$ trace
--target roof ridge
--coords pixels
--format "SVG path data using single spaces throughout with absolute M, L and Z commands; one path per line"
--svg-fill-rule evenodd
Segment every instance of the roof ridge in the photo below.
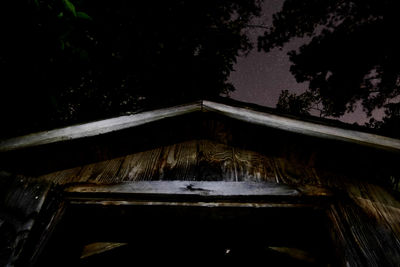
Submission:
M 389 150 L 400 152 L 400 140 L 392 138 L 350 129 L 342 128 L 310 121 L 306 121 L 291 117 L 284 116 L 263 111 L 259 111 L 244 107 L 239 107 L 227 104 L 209 100 L 201 100 L 192 103 L 142 112 L 130 115 L 126 115 L 113 118 L 46 131 L 8 139 L 0 142 L 0 152 L 8 151 L 46 144 L 75 139 L 100 135 L 125 129 L 165 119 L 195 112 L 212 111 L 234 119 L 290 132 L 323 138 L 337 140 L 369 146 L 375 147 L 380 149 Z

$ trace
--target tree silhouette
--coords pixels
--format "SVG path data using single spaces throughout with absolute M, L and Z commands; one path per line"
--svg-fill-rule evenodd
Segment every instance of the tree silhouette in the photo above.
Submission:
M 383 107 L 387 109 L 386 116 L 383 123 L 397 120 L 389 117 L 398 116 L 399 102 L 397 98 L 400 94 L 400 65 L 398 64 L 400 56 L 399 41 L 397 34 L 400 23 L 400 17 L 397 13 L 397 0 L 328 0 L 324 1 L 314 0 L 297 1 L 293 0 L 286 0 L 281 11 L 275 14 L 273 18 L 273 26 L 264 35 L 259 37 L 259 49 L 268 52 L 273 48 L 280 47 L 296 37 L 312 37 L 311 41 L 300 47 L 299 51 L 292 51 L 288 53 L 293 64 L 290 69 L 298 82 L 309 82 L 309 88 L 305 95 L 295 96 L 282 93 L 280 101 L 281 106 L 293 104 L 307 112 L 316 103 L 322 104 L 322 115 L 339 117 L 345 113 L 353 111 L 356 103 L 360 100 L 364 110 L 369 117 L 374 109 Z M 393 130 L 400 130 L 400 125 L 395 123 Z M 383 124 L 370 123 L 370 125 L 378 126 Z
M 226 80 L 238 55 L 249 51 L 252 45 L 243 31 L 253 15 L 257 16 L 261 10 L 259 0 L 205 0 L 139 1 L 117 0 L 113 1 L 57 0 L 25 0 L 12 7 L 14 1 L 8 1 L 3 8 L 8 13 L 0 18 L 3 36 L 0 46 L 1 96 L 1 122 L 7 126 L 1 135 L 19 134 L 40 129 L 113 116 L 148 106 L 176 103 L 220 95 L 234 89 Z

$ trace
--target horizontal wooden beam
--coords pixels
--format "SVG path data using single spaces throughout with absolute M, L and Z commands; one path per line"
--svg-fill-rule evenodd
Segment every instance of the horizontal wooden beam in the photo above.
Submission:
M 92 207 L 98 206 L 105 207 L 120 207 L 121 209 L 124 207 L 135 207 L 133 206 L 147 207 L 151 206 L 156 207 L 161 207 L 200 208 L 222 209 L 227 208 L 239 208 L 246 209 L 250 208 L 285 209 L 296 209 L 303 208 L 315 210 L 319 209 L 323 210 L 324 206 L 320 204 L 313 204 L 308 202 L 290 203 L 261 202 L 251 202 L 250 200 L 247 202 L 230 201 L 232 202 L 222 201 L 207 201 L 209 202 L 201 201 L 169 201 L 165 200 L 161 201 L 148 201 L 120 200 L 98 199 L 73 199 L 69 199 L 69 203 L 73 205 L 77 205 L 81 206 L 84 205 Z
M 144 205 L 146 201 L 154 205 L 161 205 L 168 202 L 171 205 L 181 205 L 185 202 L 187 206 L 194 205 L 191 203 L 204 202 L 206 206 L 213 202 L 224 202 L 223 206 L 230 206 L 225 202 L 235 203 L 249 203 L 255 207 L 263 202 L 267 203 L 283 204 L 291 202 L 290 204 L 296 204 L 310 200 L 313 204 L 316 198 L 324 199 L 332 196 L 328 190 L 322 188 L 309 186 L 305 187 L 292 187 L 287 185 L 265 182 L 203 182 L 199 181 L 195 182 L 179 181 L 141 181 L 139 182 L 129 182 L 113 185 L 81 185 L 69 187 L 65 190 L 67 198 L 73 201 L 89 204 L 93 204 L 99 200 L 105 201 L 109 204 L 121 205 Z
M 94 194 L 98 193 L 139 194 L 162 194 L 185 195 L 218 196 L 237 196 L 260 195 L 280 195 L 291 196 L 301 194 L 298 190 L 289 186 L 274 183 L 242 182 L 221 182 L 183 181 L 140 181 L 136 182 L 127 182 L 114 185 L 85 185 L 74 186 L 66 189 L 66 192 L 71 193 L 79 193 Z

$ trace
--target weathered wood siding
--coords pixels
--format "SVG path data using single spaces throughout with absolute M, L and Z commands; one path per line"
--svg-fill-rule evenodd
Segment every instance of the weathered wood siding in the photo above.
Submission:
M 40 178 L 61 184 L 82 182 L 87 183 L 116 183 L 124 181 L 174 180 L 222 181 L 262 181 L 283 182 L 282 172 L 279 166 L 279 159 L 272 158 L 253 151 L 235 148 L 227 145 L 208 140 L 192 140 L 184 142 L 152 149 L 109 160 L 99 162 L 43 175 Z
M 35 221 L 42 208 L 51 188 L 50 183 L 43 182 L 39 182 L 35 179 L 18 175 L 11 175 L 4 172 L 0 172 L 0 266 L 13 266 L 23 252 L 30 237 L 31 231 L 35 224 Z
M 336 174 L 341 173 L 363 176 L 363 179 L 375 179 L 389 181 L 393 176 L 395 181 L 400 175 L 400 170 L 396 166 L 400 159 L 400 153 L 382 150 L 342 141 L 321 138 L 294 133 L 236 120 L 217 114 L 205 112 L 200 112 L 162 120 L 135 127 L 88 138 L 70 140 L 8 151 L 0 153 L 0 168 L 12 172 L 22 173 L 29 176 L 37 176 L 59 170 L 63 170 L 88 164 L 133 155 L 151 150 L 155 153 L 161 153 L 164 157 L 166 152 L 161 152 L 162 149 L 178 149 L 178 153 L 187 153 L 188 157 L 204 158 L 200 163 L 208 162 L 214 164 L 218 164 L 218 158 L 228 157 L 224 162 L 226 170 L 236 171 L 241 168 L 251 167 L 235 163 L 249 161 L 247 151 L 252 151 L 275 159 L 284 158 L 294 169 L 299 165 L 304 165 L 322 170 L 328 170 Z M 190 144 L 186 147 L 182 147 L 182 143 L 194 140 L 210 140 L 211 144 Z M 177 164 L 184 164 L 186 160 L 184 154 L 180 157 L 174 155 L 178 160 Z M 233 152 L 224 151 L 222 145 L 228 145 Z M 142 161 L 159 159 L 155 156 L 151 157 Z M 234 171 L 229 179 L 236 180 Z M 207 153 L 211 153 L 213 158 L 208 158 Z M 252 158 L 252 169 L 256 160 Z M 235 153 L 235 159 L 231 158 Z M 212 165 L 207 167 L 216 167 Z
M 344 254 L 359 246 L 365 250 L 349 255 L 343 255 L 344 265 L 348 263 L 352 266 L 375 265 L 380 263 L 391 264 L 399 260 L 397 252 L 400 251 L 400 203 L 393 195 L 389 188 L 363 176 L 363 171 L 358 176 L 353 173 L 334 172 L 318 167 L 311 161 L 305 164 L 307 160 L 263 153 L 236 147 L 214 141 L 204 140 L 192 140 L 151 149 L 112 159 L 42 175 L 39 179 L 50 181 L 59 184 L 80 183 L 101 184 L 112 184 L 128 181 L 172 180 L 223 181 L 263 181 L 294 185 L 311 185 L 329 188 L 348 199 L 351 204 L 341 204 L 341 206 L 334 206 L 328 212 L 328 216 L 333 220 L 332 233 L 335 239 L 345 250 Z M 374 252 L 368 251 L 369 248 L 379 245 L 379 249 Z M 358 258 L 351 258 L 358 253 L 365 256 Z M 371 264 L 365 263 L 365 259 L 372 259 Z M 371 236 L 364 236 L 367 232 Z M 391 249 L 384 249 L 387 245 Z
M 392 264 L 397 261 L 400 250 L 400 203 L 395 196 L 395 190 L 398 186 L 400 171 L 398 167 L 400 157 L 398 152 L 384 151 L 371 147 L 366 147 L 337 140 L 328 140 L 235 120 L 216 114 L 204 112 L 166 119 L 128 129 L 99 136 L 49 144 L 0 153 L 0 168 L 11 172 L 33 176 L 29 181 L 64 186 L 78 183 L 101 184 L 116 184 L 128 181 L 164 181 L 171 180 L 194 181 L 227 181 L 272 182 L 291 185 L 326 187 L 344 198 L 340 206 L 333 206 L 327 213 L 333 223 L 332 232 L 334 238 L 347 253 L 357 246 L 356 254 L 343 255 L 344 265 L 348 263 L 353 266 Z M 372 247 L 379 249 L 373 254 L 367 249 Z M 374 237 L 366 237 L 364 233 L 368 233 Z M 7 202 L 2 208 L 7 207 Z
M 293 185 L 310 185 L 325 186 L 348 193 L 362 209 L 378 220 L 390 224 L 392 229 L 400 234 L 400 204 L 384 186 L 370 182 L 362 176 L 347 175 L 342 173 L 337 173 L 310 165 L 301 164 L 298 160 L 277 156 L 265 155 L 259 152 L 234 147 L 209 140 L 192 140 L 151 149 L 112 159 L 45 174 L 38 178 L 57 184 L 79 183 L 112 184 L 128 181 L 174 180 L 223 181 L 259 181 L 274 182 Z

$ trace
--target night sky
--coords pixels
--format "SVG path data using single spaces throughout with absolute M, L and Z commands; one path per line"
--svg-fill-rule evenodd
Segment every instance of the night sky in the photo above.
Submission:
M 254 45 L 254 49 L 246 56 L 239 57 L 237 63 L 234 67 L 235 71 L 231 73 L 230 80 L 237 89 L 229 95 L 234 99 L 242 101 L 270 107 L 276 107 L 281 90 L 288 90 L 291 92 L 300 93 L 305 91 L 308 87 L 308 83 L 297 83 L 294 77 L 289 70 L 291 64 L 287 55 L 288 51 L 298 48 L 310 39 L 294 39 L 281 50 L 275 49 L 268 53 L 257 51 L 257 36 L 262 35 L 265 30 L 261 28 L 250 28 L 248 33 Z M 263 14 L 260 18 L 256 18 L 253 23 L 255 25 L 261 25 L 270 26 L 272 23 L 272 15 L 281 9 L 284 0 L 265 0 L 263 6 Z M 350 123 L 356 122 L 363 125 L 368 120 L 365 114 L 360 107 L 353 113 L 345 114 L 340 120 Z M 379 118 L 383 115 L 381 110 L 373 113 L 375 118 Z

